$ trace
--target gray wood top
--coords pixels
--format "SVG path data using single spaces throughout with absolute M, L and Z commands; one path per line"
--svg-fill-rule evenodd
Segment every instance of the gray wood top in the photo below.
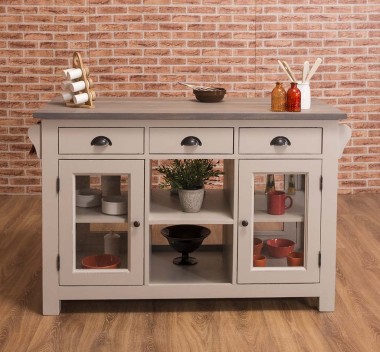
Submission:
M 43 119 L 73 119 L 77 120 L 90 119 L 141 120 L 193 120 L 201 118 L 204 120 L 240 120 L 340 120 L 346 118 L 346 114 L 335 108 L 321 101 L 314 99 L 311 104 L 312 108 L 299 113 L 279 112 L 274 112 L 270 111 L 270 99 L 266 98 L 243 99 L 239 98 L 225 98 L 222 102 L 216 103 L 203 103 L 191 98 L 175 98 L 171 99 L 155 98 L 100 98 L 95 101 L 95 108 L 93 109 L 66 107 L 63 101 L 59 98 L 47 103 L 32 115 L 36 118 Z

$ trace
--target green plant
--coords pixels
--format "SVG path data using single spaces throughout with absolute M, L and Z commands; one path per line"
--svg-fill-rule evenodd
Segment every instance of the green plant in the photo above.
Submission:
M 218 170 L 214 169 L 218 164 L 220 162 L 213 163 L 213 159 L 183 159 L 185 160 L 174 159 L 167 165 L 162 165 L 157 168 L 158 171 L 163 174 L 164 181 L 160 185 L 162 188 L 170 185 L 172 189 L 181 189 L 192 190 L 202 188 L 205 183 L 212 178 L 216 178 L 223 173 Z

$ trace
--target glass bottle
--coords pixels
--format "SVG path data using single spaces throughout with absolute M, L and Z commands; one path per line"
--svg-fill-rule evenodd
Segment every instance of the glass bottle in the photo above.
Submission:
M 296 194 L 295 183 L 295 178 L 294 174 L 290 174 L 289 176 L 288 185 L 287 193 L 288 195 L 292 195 Z
M 297 87 L 297 83 L 295 82 L 291 82 L 291 86 L 287 92 L 287 111 L 290 112 L 300 112 L 301 110 L 301 93 L 299 89 Z
M 276 82 L 276 87 L 272 90 L 271 97 L 271 110 L 275 112 L 282 112 L 286 111 L 286 92 L 284 88 L 283 87 L 281 82 Z
M 265 194 L 275 191 L 275 186 L 274 175 L 272 174 L 268 174 L 267 177 L 266 183 Z

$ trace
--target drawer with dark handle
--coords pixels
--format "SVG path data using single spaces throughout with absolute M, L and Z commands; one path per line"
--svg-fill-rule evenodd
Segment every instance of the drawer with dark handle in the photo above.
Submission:
M 242 154 L 322 154 L 322 128 L 240 128 L 239 133 L 239 153 Z
M 144 150 L 144 128 L 59 128 L 59 153 L 62 154 L 143 154 Z
M 150 128 L 150 153 L 155 154 L 233 154 L 233 128 Z

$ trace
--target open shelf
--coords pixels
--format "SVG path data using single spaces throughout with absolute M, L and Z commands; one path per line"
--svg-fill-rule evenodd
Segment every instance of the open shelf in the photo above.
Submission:
M 175 224 L 177 223 L 190 224 L 211 223 L 216 224 L 233 224 L 234 221 L 232 216 L 231 211 L 223 190 L 215 190 L 207 189 L 201 211 L 197 213 L 186 213 L 181 211 L 181 209 L 178 196 L 169 195 L 171 191 L 159 189 L 151 189 L 151 196 L 149 222 L 151 224 L 166 224 L 170 223 Z
M 267 213 L 267 199 L 265 193 L 259 194 L 255 193 L 254 204 L 254 218 L 256 222 L 303 222 L 304 220 L 305 206 L 304 208 L 305 196 L 304 191 L 297 191 L 297 193 L 291 196 L 293 200 L 293 205 L 290 209 L 286 210 L 284 214 L 280 215 L 272 215 Z
M 150 275 L 150 284 L 206 284 L 227 283 L 231 283 L 223 258 L 223 253 L 220 251 L 197 251 L 189 254 L 197 259 L 198 263 L 191 266 L 182 266 L 173 264 L 172 260 L 181 254 L 173 250 L 171 251 L 153 251 L 151 254 L 151 261 L 150 266 L 151 270 Z

